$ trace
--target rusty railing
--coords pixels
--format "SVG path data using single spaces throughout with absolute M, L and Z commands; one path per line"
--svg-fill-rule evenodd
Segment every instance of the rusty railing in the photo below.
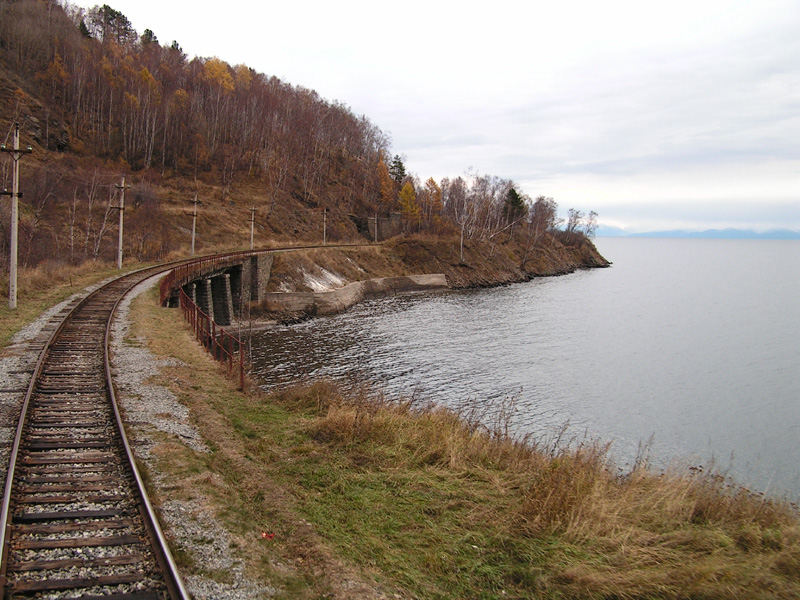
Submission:
M 228 267 L 242 262 L 245 258 L 269 252 L 269 250 L 260 250 L 256 251 L 242 251 L 192 259 L 174 268 L 163 278 L 160 284 L 160 299 L 163 307 L 175 290 L 203 274 Z
M 226 331 L 198 307 L 181 287 L 200 276 L 241 263 L 244 259 L 254 256 L 276 252 L 321 247 L 319 246 L 289 246 L 281 248 L 241 251 L 191 259 L 177 266 L 162 279 L 160 285 L 160 301 L 162 306 L 166 306 L 175 292 L 179 290 L 179 304 L 187 321 L 192 327 L 197 338 L 218 361 L 228 364 L 229 375 L 234 370 L 234 362 L 238 362 L 240 385 L 244 389 L 244 343 Z M 356 246 L 354 244 L 338 244 L 330 246 L 343 247 Z
M 234 369 L 238 368 L 240 389 L 244 389 L 244 364 L 245 348 L 244 344 L 240 339 L 226 331 L 197 306 L 184 291 L 180 288 L 180 307 L 183 312 L 185 320 L 189 323 L 193 330 L 197 339 L 215 359 L 223 364 L 227 364 L 229 377 L 233 374 Z

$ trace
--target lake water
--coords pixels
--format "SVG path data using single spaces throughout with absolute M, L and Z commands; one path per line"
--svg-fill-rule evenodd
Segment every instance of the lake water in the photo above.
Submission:
M 468 402 L 494 411 L 513 403 L 512 429 L 517 433 L 549 434 L 566 424 L 573 433 L 612 442 L 612 456 L 619 465 L 631 464 L 644 441 L 654 466 L 715 464 L 753 489 L 795 499 L 800 497 L 800 241 L 598 238 L 595 245 L 614 266 L 493 289 L 406 296 L 364 303 L 343 314 L 280 327 L 254 335 L 252 346 L 254 369 L 267 387 L 319 376 L 376 383 L 389 394 L 414 395 L 455 407 Z

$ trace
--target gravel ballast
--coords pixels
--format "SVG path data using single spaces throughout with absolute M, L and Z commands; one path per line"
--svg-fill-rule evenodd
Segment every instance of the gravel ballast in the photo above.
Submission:
M 146 340 L 129 337 L 130 325 L 129 317 L 130 305 L 135 298 L 157 284 L 160 276 L 155 276 L 136 286 L 121 302 L 112 327 L 112 368 L 121 408 L 125 415 L 126 431 L 137 459 L 145 463 L 154 485 L 158 487 L 167 486 L 150 451 L 156 443 L 155 436 L 166 434 L 173 436 L 195 452 L 208 452 L 199 432 L 190 424 L 188 411 L 168 389 L 148 382 L 150 378 L 159 374 L 160 369 L 174 363 L 156 358 L 146 349 Z M 196 600 L 252 600 L 273 597 L 276 589 L 249 580 L 244 573 L 244 561 L 231 551 L 232 538 L 210 511 L 198 502 L 167 500 L 160 508 L 162 527 L 173 545 L 189 555 L 206 569 L 225 572 L 232 583 L 219 582 L 207 577 L 196 575 L 185 576 L 186 588 Z M 0 354 L 0 475 L 5 483 L 10 451 L 16 431 L 22 403 L 38 358 L 45 344 L 63 318 L 77 303 L 109 280 L 87 288 L 45 311 L 35 320 L 16 333 L 9 344 Z
M 129 313 L 132 300 L 156 285 L 161 276 L 157 276 L 140 283 L 120 303 L 112 328 L 112 368 L 120 404 L 125 416 L 126 430 L 137 459 L 146 465 L 153 484 L 157 487 L 169 487 L 165 475 L 158 470 L 158 464 L 151 452 L 157 436 L 165 434 L 172 436 L 195 452 L 209 452 L 199 432 L 190 422 L 188 410 L 168 388 L 148 382 L 163 368 L 174 365 L 175 361 L 158 359 L 147 348 L 147 339 L 131 337 Z M 201 575 L 184 576 L 186 587 L 196 600 L 252 600 L 274 596 L 277 590 L 248 579 L 244 571 L 244 561 L 232 551 L 232 537 L 200 500 L 167 500 L 159 508 L 163 528 L 172 545 L 191 556 L 195 564 L 203 565 L 203 570 L 224 572 L 233 583 L 220 582 Z

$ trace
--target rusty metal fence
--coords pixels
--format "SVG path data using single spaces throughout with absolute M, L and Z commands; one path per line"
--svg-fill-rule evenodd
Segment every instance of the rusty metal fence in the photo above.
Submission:
M 234 369 L 238 369 L 239 388 L 244 389 L 244 371 L 245 345 L 239 338 L 231 334 L 215 322 L 209 315 L 202 311 L 192 299 L 183 291 L 182 286 L 196 278 L 200 275 L 241 263 L 243 259 L 266 252 L 262 251 L 242 251 L 192 259 L 174 268 L 160 282 L 160 301 L 162 306 L 166 306 L 177 290 L 179 297 L 179 304 L 185 319 L 191 326 L 197 339 L 217 361 L 227 365 L 229 376 L 234 374 Z
M 180 288 L 180 307 L 186 320 L 192 328 L 198 341 L 212 354 L 216 360 L 227 366 L 229 376 L 234 375 L 234 370 L 238 368 L 238 373 L 240 389 L 244 389 L 244 366 L 245 348 L 244 344 L 240 339 L 226 331 L 198 307 L 184 291 Z
M 187 321 L 192 327 L 197 338 L 218 361 L 227 363 L 229 375 L 238 367 L 240 386 L 244 388 L 244 366 L 245 346 L 241 340 L 226 331 L 198 307 L 181 287 L 200 276 L 241 263 L 247 258 L 269 253 L 293 250 L 319 248 L 324 246 L 311 246 L 291 246 L 278 248 L 235 252 L 191 259 L 177 266 L 162 279 L 160 285 L 160 301 L 162 306 L 167 306 L 176 291 L 179 291 L 179 305 Z M 351 247 L 359 244 L 336 244 L 328 247 Z

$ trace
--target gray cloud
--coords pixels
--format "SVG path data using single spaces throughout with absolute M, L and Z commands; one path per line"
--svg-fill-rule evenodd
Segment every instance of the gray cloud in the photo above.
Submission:
M 495 1 L 486 5 L 408 0 L 402 10 L 361 0 L 267 4 L 229 0 L 225 12 L 206 0 L 193 3 L 192 19 L 185 19 L 185 5 L 147 0 L 117 0 L 114 7 L 129 16 L 137 29 L 151 28 L 163 40 L 177 39 L 187 51 L 246 64 L 345 103 L 392 135 L 395 152 L 407 155 L 407 167 L 422 178 L 460 175 L 468 168 L 520 181 L 527 193 L 553 195 L 563 207 L 584 202 L 622 223 L 646 219 L 689 220 L 714 219 L 719 203 L 735 202 L 737 219 L 753 218 L 753 222 L 798 223 L 796 207 L 800 202 L 800 4 L 795 0 L 747 2 L 676 0 L 665 4 L 631 0 Z M 286 24 L 303 22 L 302 33 Z

